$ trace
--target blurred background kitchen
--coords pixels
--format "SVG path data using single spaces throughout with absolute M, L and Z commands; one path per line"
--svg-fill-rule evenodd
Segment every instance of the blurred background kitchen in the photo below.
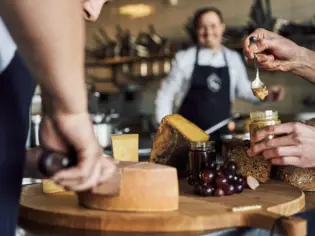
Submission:
M 259 27 L 265 28 L 281 34 L 306 47 L 315 50 L 315 0 L 204 0 L 115 0 L 104 6 L 99 20 L 94 23 L 87 23 L 86 64 L 85 68 L 90 110 L 100 142 L 105 149 L 110 153 L 110 134 L 117 133 L 140 133 L 140 155 L 149 155 L 155 130 L 153 123 L 154 101 L 162 80 L 167 76 L 171 69 L 171 61 L 175 53 L 182 49 L 190 47 L 193 43 L 190 37 L 191 24 L 190 20 L 197 8 L 213 6 L 221 10 L 225 19 L 226 29 L 223 42 L 226 47 L 236 50 L 242 55 L 241 44 L 243 37 Z M 285 85 L 285 100 L 278 102 L 267 102 L 259 106 L 239 100 L 233 101 L 232 107 L 233 113 L 238 113 L 242 115 L 232 123 L 230 127 L 233 132 L 246 133 L 246 122 L 249 112 L 253 111 L 270 109 L 279 111 L 282 122 L 296 120 L 307 119 L 315 116 L 315 86 L 305 81 L 296 79 L 294 74 L 286 73 L 261 71 L 261 78 L 267 85 L 276 83 Z M 32 128 L 28 145 L 35 147 L 38 143 L 37 131 L 40 118 L 40 93 L 39 89 L 34 97 L 32 108 Z M 254 68 L 247 65 L 248 73 L 251 80 L 255 79 Z

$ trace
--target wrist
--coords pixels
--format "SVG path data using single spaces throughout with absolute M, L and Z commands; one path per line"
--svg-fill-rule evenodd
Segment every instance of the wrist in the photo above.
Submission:
M 297 47 L 299 47 L 297 51 L 298 53 L 295 60 L 294 61 L 294 66 L 292 66 L 292 68 L 290 72 L 292 72 L 298 75 L 303 76 L 303 71 L 307 68 L 312 67 L 311 63 L 312 63 L 311 59 L 310 50 L 300 46 Z
M 48 92 L 42 89 L 42 113 L 47 115 L 51 117 L 59 117 L 71 115 L 78 115 L 87 114 L 88 110 L 87 99 L 85 94 L 79 94 L 77 95 L 70 93 L 69 96 L 50 96 Z

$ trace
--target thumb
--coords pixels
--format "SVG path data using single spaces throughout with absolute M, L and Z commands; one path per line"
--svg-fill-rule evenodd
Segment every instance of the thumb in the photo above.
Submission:
M 249 49 L 254 53 L 262 53 L 267 50 L 272 50 L 276 48 L 277 46 L 277 40 L 273 39 L 269 39 L 263 38 L 258 40 L 254 43 L 249 46 Z

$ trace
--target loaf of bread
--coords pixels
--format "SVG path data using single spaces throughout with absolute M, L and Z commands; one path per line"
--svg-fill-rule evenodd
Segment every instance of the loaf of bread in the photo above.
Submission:
M 286 182 L 294 186 L 299 188 L 304 191 L 315 191 L 315 168 L 302 168 L 291 166 L 273 166 L 272 169 L 272 176 L 271 174 L 272 179 L 285 181 Z
M 119 196 L 114 196 L 110 197 L 99 194 L 89 191 L 78 193 L 79 201 L 80 205 L 94 209 L 114 211 L 135 212 L 164 212 L 177 210 L 179 205 L 179 189 L 176 169 L 172 167 L 152 163 L 138 162 L 139 163 L 131 162 L 120 162 L 118 165 L 120 169 L 121 175 L 120 192 Z
M 180 115 L 176 114 L 172 114 L 164 117 L 160 125 L 154 140 L 152 150 L 150 156 L 150 162 L 167 165 L 177 168 L 178 173 L 179 177 L 183 177 L 187 176 L 188 172 L 188 152 L 190 148 L 190 142 L 201 142 L 209 140 L 209 136 L 201 129 L 191 122 L 186 119 Z
M 238 174 L 245 176 L 251 176 L 258 180 L 261 184 L 267 182 L 270 178 L 271 168 L 271 164 L 266 160 L 262 157 L 259 156 L 255 157 L 248 157 L 247 151 L 250 147 L 250 140 L 241 140 L 233 139 L 231 140 L 224 140 L 223 143 L 222 154 L 225 161 L 234 161 L 237 166 L 237 170 Z

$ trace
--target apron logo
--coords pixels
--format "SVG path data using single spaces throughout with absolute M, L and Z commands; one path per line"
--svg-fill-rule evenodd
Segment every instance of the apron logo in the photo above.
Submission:
M 220 78 L 214 73 L 210 75 L 207 79 L 208 88 L 213 92 L 218 92 L 221 88 L 221 83 L 222 83 Z

